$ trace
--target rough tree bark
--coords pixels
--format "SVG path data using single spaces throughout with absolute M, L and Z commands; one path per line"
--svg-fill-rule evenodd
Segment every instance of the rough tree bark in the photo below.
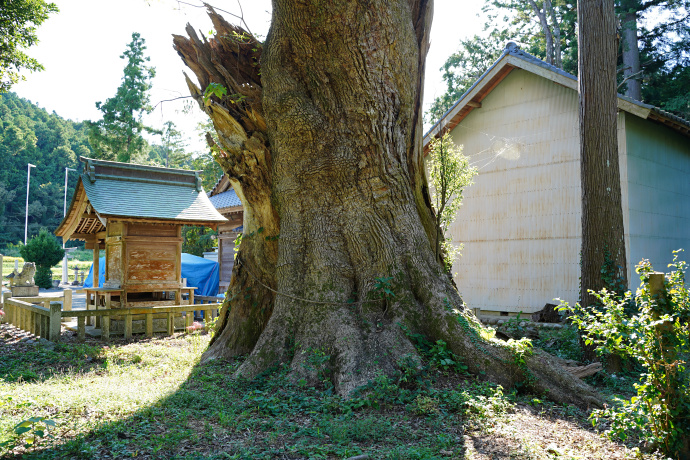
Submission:
M 317 385 L 326 375 L 340 394 L 347 395 L 379 374 L 394 374 L 404 360 L 420 361 L 404 330 L 447 342 L 452 352 L 464 358 L 470 369 L 509 388 L 528 377 L 532 388 L 558 401 L 584 406 L 601 403 L 595 392 L 562 370 L 550 356 L 536 350 L 524 366 L 517 365 L 514 351 L 498 341 L 482 341 L 469 321 L 457 313 L 465 306 L 433 251 L 437 229 L 429 200 L 421 147 L 422 133 L 421 105 L 423 76 L 432 9 L 431 1 L 418 0 L 329 2 L 274 0 L 271 30 L 263 46 L 209 10 L 218 34 L 208 41 L 199 40 L 189 27 L 190 38 L 174 37 L 176 49 L 198 78 L 202 89 L 214 82 L 228 87 L 228 97 L 211 97 L 205 106 L 201 90 L 189 81 L 190 89 L 213 120 L 220 139 L 218 158 L 238 189 L 245 208 L 245 233 L 216 339 L 204 356 L 204 360 L 249 354 L 236 375 L 252 378 L 279 362 L 290 366 L 290 377 Z M 377 285 L 390 276 L 393 296 L 382 296 Z
M 189 68 L 195 73 L 202 88 L 207 89 L 211 83 L 223 85 L 227 90 L 227 96 L 222 99 L 216 96 L 203 95 L 200 89 L 185 75 L 190 91 L 213 122 L 220 146 L 207 134 L 207 139 L 216 159 L 226 172 L 244 206 L 244 234 L 240 246 L 240 257 L 234 267 L 230 286 L 217 323 L 218 334 L 214 336 L 208 356 L 226 357 L 250 354 L 272 313 L 274 300 L 275 272 L 278 250 L 277 236 L 280 230 L 279 217 L 271 200 L 272 186 L 271 154 L 261 100 L 262 91 L 259 61 L 262 45 L 242 29 L 229 24 L 211 9 L 209 14 L 217 34 L 210 42 L 199 38 L 191 26 L 185 28 L 190 37 L 174 36 L 174 46 Z
M 638 37 L 637 10 L 630 8 L 622 15 L 622 47 L 623 73 L 626 85 L 626 90 L 625 95 L 633 99 L 640 101 L 642 100 L 641 89 L 641 73 L 640 54 L 638 44 Z
M 607 250 L 617 269 L 616 275 L 627 287 L 627 271 L 621 198 L 619 160 L 617 140 L 616 43 L 616 20 L 614 10 L 614 0 L 580 0 L 577 5 L 579 36 L 578 51 L 579 73 L 579 113 L 582 199 L 581 294 L 581 305 L 588 307 L 596 304 L 596 299 L 586 291 L 590 290 L 599 291 L 606 286 L 602 274 Z M 593 350 L 589 349 L 589 359 L 594 358 Z

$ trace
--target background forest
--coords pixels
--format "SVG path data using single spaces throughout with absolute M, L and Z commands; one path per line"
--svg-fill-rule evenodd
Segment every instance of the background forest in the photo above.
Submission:
M 36 235 L 42 226 L 54 231 L 63 216 L 64 182 L 65 167 L 76 168 L 79 155 L 91 155 L 91 149 L 87 140 L 84 123 L 75 123 L 38 107 L 34 104 L 11 93 L 5 93 L 0 99 L 0 156 L 2 163 L 0 170 L 0 247 L 23 241 L 27 171 L 28 162 L 38 166 L 32 169 L 29 199 L 29 235 Z M 72 174 L 68 188 L 68 200 L 73 192 L 76 181 Z
M 28 232 L 29 238 L 38 234 L 42 226 L 53 232 L 63 217 L 65 167 L 79 169 L 78 156 L 97 157 L 89 143 L 87 122 L 79 123 L 64 119 L 55 113 L 49 113 L 35 104 L 12 93 L 4 93 L 0 99 L 0 156 L 2 163 L 0 170 L 0 250 L 23 241 L 27 171 L 27 163 L 37 165 L 31 172 L 29 200 L 29 219 Z M 161 143 L 145 143 L 142 156 L 137 158 L 138 163 L 164 166 L 167 159 L 171 167 L 204 170 L 204 188 L 208 191 L 217 180 L 220 174 L 209 153 L 190 153 L 185 150 L 181 135 L 171 122 L 161 136 Z M 70 171 L 67 194 L 68 206 L 77 181 L 76 174 Z

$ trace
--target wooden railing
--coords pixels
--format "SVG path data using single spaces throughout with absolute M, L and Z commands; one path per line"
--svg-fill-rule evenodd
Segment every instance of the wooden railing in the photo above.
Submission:
M 101 316 L 101 336 L 105 341 L 110 339 L 110 316 L 121 317 L 124 321 L 124 339 L 132 338 L 132 321 L 136 319 L 145 319 L 145 335 L 149 337 L 153 336 L 153 320 L 163 318 L 167 319 L 167 334 L 171 336 L 174 332 L 174 318 L 183 312 L 188 312 L 185 316 L 185 328 L 192 325 L 194 311 L 203 311 L 212 318 L 216 317 L 220 304 L 205 304 L 136 308 L 93 310 L 79 310 L 61 313 L 63 317 L 77 317 L 77 328 L 78 338 L 82 341 L 85 335 L 86 318 L 92 316 Z
M 56 342 L 60 340 L 61 322 L 62 307 L 58 304 L 51 304 L 50 300 L 46 300 L 43 306 L 38 306 L 24 300 L 17 298 L 6 298 L 4 303 L 5 307 L 6 320 L 11 324 L 34 335 Z M 73 312 L 65 312 L 69 315 Z
M 222 300 L 215 296 L 209 296 L 195 295 L 194 300 L 195 303 L 203 304 L 206 303 L 222 303 Z
M 62 296 L 42 297 L 8 297 L 4 298 L 5 321 L 37 336 L 52 340 L 59 338 L 60 332 L 60 317 L 57 315 L 63 311 L 70 312 L 72 309 L 72 290 L 64 290 Z M 62 305 L 54 303 L 59 301 Z
M 80 340 L 85 339 L 86 329 L 86 318 L 96 316 L 101 317 L 101 339 L 110 340 L 111 316 L 124 320 L 123 334 L 126 339 L 132 338 L 132 320 L 144 319 L 146 336 L 153 336 L 153 320 L 163 318 L 167 320 L 167 335 L 173 335 L 175 328 L 174 319 L 181 316 L 185 311 L 185 328 L 192 325 L 194 311 L 204 311 L 206 316 L 212 319 L 216 317 L 221 304 L 215 303 L 188 305 L 139 308 L 92 310 L 72 310 L 62 311 L 60 304 L 50 303 L 57 298 L 11 298 L 5 299 L 5 311 L 8 322 L 21 329 L 54 342 L 58 342 L 60 338 L 61 323 L 63 318 L 77 318 L 77 333 Z M 42 302 L 45 306 L 34 305 L 30 302 Z

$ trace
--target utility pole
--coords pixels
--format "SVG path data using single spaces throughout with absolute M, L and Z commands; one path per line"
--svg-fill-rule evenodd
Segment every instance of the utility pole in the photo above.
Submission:
M 26 245 L 27 243 L 28 231 L 28 214 L 29 196 L 30 176 L 30 172 L 32 167 L 35 168 L 36 166 L 32 164 L 28 163 L 27 174 L 27 185 L 26 200 L 25 223 L 25 233 L 24 244 Z

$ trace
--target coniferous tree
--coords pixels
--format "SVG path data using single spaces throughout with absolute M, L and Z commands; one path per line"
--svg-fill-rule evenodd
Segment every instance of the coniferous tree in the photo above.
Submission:
M 618 280 L 623 286 L 627 286 L 627 269 L 624 234 L 617 135 L 616 46 L 616 20 L 614 10 L 614 0 L 580 0 L 578 7 L 579 39 L 579 89 L 580 170 L 582 195 L 581 291 L 581 306 L 586 309 L 596 305 L 597 301 L 588 290 L 598 292 L 603 288 L 612 289 L 606 282 L 605 267 L 612 262 L 614 269 L 613 278 Z M 593 360 L 596 356 L 591 346 L 584 349 L 587 358 Z
M 190 167 L 191 155 L 186 152 L 186 143 L 183 138 L 181 133 L 177 128 L 174 122 L 168 120 L 165 124 L 161 133 L 162 144 L 151 152 L 157 157 L 155 160 L 163 164 L 163 166 L 171 168 L 185 168 Z
M 121 58 L 127 60 L 121 85 L 117 89 L 116 95 L 105 102 L 97 102 L 96 106 L 103 114 L 103 118 L 96 122 L 89 122 L 89 142 L 99 158 L 124 162 L 128 162 L 141 156 L 148 145 L 142 135 L 143 131 L 154 132 L 154 130 L 144 125 L 142 121 L 143 115 L 152 111 L 150 104 L 148 91 L 151 87 L 151 80 L 155 75 L 155 69 L 145 64 L 151 59 L 143 54 L 146 48 L 144 39 L 137 33 L 133 33 L 132 38 Z

